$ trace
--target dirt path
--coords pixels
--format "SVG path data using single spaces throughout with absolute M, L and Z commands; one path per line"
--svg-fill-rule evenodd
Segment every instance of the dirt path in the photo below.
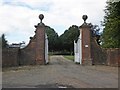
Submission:
M 117 88 L 118 86 L 118 71 L 117 67 L 101 66 L 84 66 L 73 64 L 75 63 L 69 60 L 65 60 L 63 56 L 51 56 L 50 59 L 50 63 L 49 65 L 33 66 L 28 66 L 13 68 L 4 69 L 3 74 L 2 72 L 3 78 L 3 87 L 21 87 L 23 88 L 28 87 L 32 88 L 41 87 L 39 88 L 43 87 L 48 88 L 46 87 L 55 88 L 59 88 L 63 87 L 64 88 L 68 87 L 79 88 Z

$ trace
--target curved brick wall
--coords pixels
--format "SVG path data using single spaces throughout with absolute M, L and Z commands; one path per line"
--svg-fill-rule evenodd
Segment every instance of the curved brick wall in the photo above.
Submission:
M 22 65 L 34 65 L 35 63 L 35 42 L 36 44 L 35 39 L 31 39 L 33 40 L 30 40 L 29 44 L 24 48 L 20 50 L 19 54 L 20 60 L 19 64 Z
M 91 51 L 92 63 L 95 64 L 106 64 L 107 59 L 107 55 L 105 50 L 100 47 L 97 43 L 94 37 L 92 37 L 91 40 Z
M 120 66 L 120 48 L 115 48 L 105 49 L 100 47 L 97 43 L 95 39 L 95 38 L 92 37 L 91 40 L 91 49 L 92 63 L 95 64 L 101 64 L 99 65 L 103 64 L 113 66 Z

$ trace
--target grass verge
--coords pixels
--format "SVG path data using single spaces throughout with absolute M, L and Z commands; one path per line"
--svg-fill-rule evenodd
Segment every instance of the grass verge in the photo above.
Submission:
M 72 61 L 74 60 L 74 56 L 72 55 L 63 55 L 63 57 L 69 60 L 73 60 Z

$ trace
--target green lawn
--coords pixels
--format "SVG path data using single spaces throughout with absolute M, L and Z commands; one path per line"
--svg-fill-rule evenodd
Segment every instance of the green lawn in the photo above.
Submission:
M 63 57 L 69 60 L 73 60 L 72 61 L 74 60 L 74 56 L 72 55 L 63 55 Z

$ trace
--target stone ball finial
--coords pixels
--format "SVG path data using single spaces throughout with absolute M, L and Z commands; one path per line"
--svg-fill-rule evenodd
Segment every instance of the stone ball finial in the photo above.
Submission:
M 44 16 L 45 15 L 41 14 L 40 13 L 39 18 L 41 21 L 42 23 L 42 21 L 44 17 Z
M 82 18 L 84 21 L 85 23 L 88 17 L 87 15 L 83 15 Z

